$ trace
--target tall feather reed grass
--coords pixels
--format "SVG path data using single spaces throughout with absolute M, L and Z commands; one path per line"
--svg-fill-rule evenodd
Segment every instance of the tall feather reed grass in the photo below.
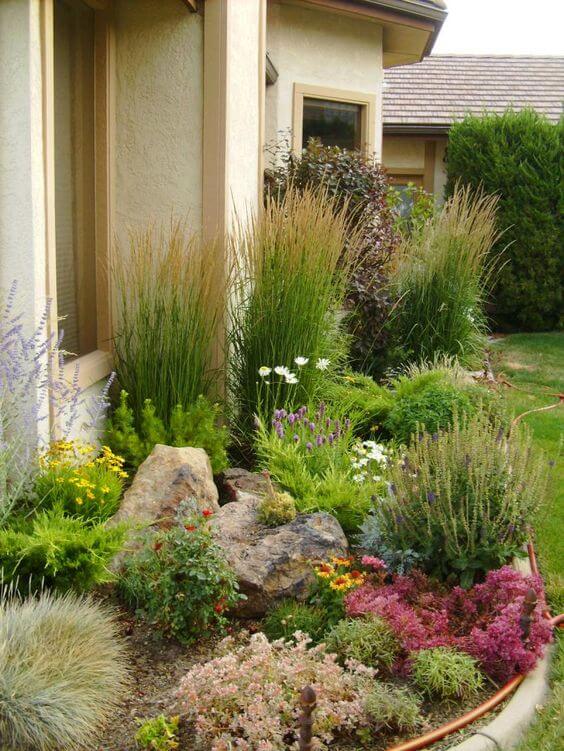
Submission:
M 115 288 L 117 331 L 114 342 L 116 372 L 119 384 L 126 391 L 138 425 L 145 399 L 150 398 L 157 414 L 167 426 L 174 408 L 179 403 L 185 408 L 195 403 L 200 394 L 213 398 L 218 395 L 217 348 L 223 329 L 229 271 L 219 244 L 215 242 L 204 243 L 199 237 L 187 234 L 184 225 L 177 221 L 168 228 L 154 226 L 130 235 L 129 253 L 117 252 L 113 270 Z
M 348 278 L 354 259 L 355 240 L 360 230 L 352 228 L 347 217 L 347 204 L 339 206 L 325 189 L 307 188 L 299 190 L 290 185 L 283 195 L 268 196 L 263 212 L 245 225 L 239 224 L 233 238 L 233 250 L 236 272 L 230 315 L 230 391 L 241 431 L 249 430 L 254 414 L 269 418 L 274 408 L 287 406 L 290 398 L 296 403 L 308 403 L 315 395 L 324 372 L 314 366 L 321 357 L 335 362 L 345 348 L 346 336 L 341 332 L 336 313 L 342 304 Z M 272 385 L 258 376 L 261 366 L 269 367 L 284 366 L 298 375 L 298 385 L 285 384 L 283 378 L 272 373 Z M 296 357 L 309 358 L 309 365 L 298 370 L 294 362 Z
M 111 719 L 126 685 L 127 676 L 124 649 L 110 612 L 88 599 L 69 594 L 61 596 L 45 593 L 36 599 L 32 597 L 22 601 L 11 597 L 8 592 L 0 601 L 0 750 L 8 751 L 73 751 L 94 745 L 102 725 Z
M 463 364 L 472 364 L 483 351 L 487 324 L 484 309 L 495 275 L 500 266 L 498 258 L 492 257 L 491 249 L 499 238 L 496 228 L 497 197 L 473 192 L 468 188 L 458 187 L 439 212 L 428 220 L 411 236 L 405 239 L 399 249 L 397 262 L 391 276 L 391 283 L 399 302 L 392 316 L 392 329 L 397 344 L 411 360 L 431 360 L 438 355 L 456 356 Z

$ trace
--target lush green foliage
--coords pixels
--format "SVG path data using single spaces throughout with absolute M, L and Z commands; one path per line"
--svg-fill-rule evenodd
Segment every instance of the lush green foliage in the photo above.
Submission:
M 430 360 L 440 354 L 458 357 L 463 363 L 470 363 L 482 354 L 486 327 L 483 307 L 487 298 L 495 264 L 491 258 L 490 251 L 496 239 L 495 221 L 497 199 L 483 194 L 474 195 L 468 190 L 457 190 L 436 215 L 423 224 L 421 228 L 403 241 L 391 279 L 397 302 L 392 318 L 392 323 L 395 340 L 404 351 L 404 360 Z
M 342 660 L 353 659 L 386 672 L 391 672 L 392 666 L 400 651 L 400 644 L 388 624 L 382 618 L 369 616 L 365 618 L 344 619 L 338 622 L 326 635 L 324 640 L 328 651 L 337 653 Z
M 529 525 L 543 504 L 547 484 L 548 462 L 544 456 L 533 452 L 530 437 L 525 433 L 514 430 L 508 438 L 500 427 L 491 421 L 488 413 L 479 413 L 472 418 L 455 420 L 450 431 L 432 434 L 422 434 L 414 438 L 400 461 L 390 464 L 388 472 L 390 487 L 388 495 L 375 509 L 384 543 L 391 549 L 415 550 L 422 558 L 428 570 L 443 577 L 453 574 L 459 575 L 464 586 L 470 585 L 475 575 L 502 565 L 510 556 L 522 554 L 522 546 L 527 538 Z
M 217 404 L 212 405 L 204 396 L 198 396 L 193 404 L 184 409 L 181 405 L 176 405 L 171 412 L 168 427 L 157 415 L 151 399 L 146 399 L 141 410 L 139 429 L 136 425 L 133 410 L 128 403 L 128 393 L 122 390 L 119 405 L 114 411 L 106 426 L 105 439 L 111 448 L 126 460 L 127 465 L 135 469 L 146 459 L 157 443 L 180 447 L 190 446 L 204 449 L 209 456 L 213 472 L 218 473 L 227 467 L 226 447 L 229 439 L 227 427 L 219 425 L 220 412 Z
M 412 659 L 413 671 L 413 680 L 420 690 L 428 694 L 436 696 L 442 699 L 468 699 L 477 694 L 484 684 L 484 679 L 475 660 L 468 655 L 448 647 L 437 647 L 432 649 L 421 650 L 415 653 Z
M 129 252 L 121 251 L 114 254 L 115 262 L 113 273 L 117 311 L 116 332 L 114 339 L 115 368 L 119 384 L 127 392 L 134 415 L 135 428 L 141 429 L 145 399 L 151 399 L 156 414 L 168 429 L 175 408 L 180 404 L 187 408 L 194 404 L 201 394 L 212 397 L 216 394 L 216 375 L 212 367 L 213 348 L 221 331 L 229 272 L 226 268 L 223 254 L 215 244 L 204 244 L 196 237 L 188 238 L 180 224 L 175 224 L 168 230 L 153 227 L 130 236 Z
M 422 188 L 411 183 L 401 191 L 392 185 L 388 187 L 387 198 L 388 204 L 394 213 L 396 231 L 404 237 L 418 231 L 428 219 L 432 218 L 436 210 L 436 200 L 434 194 L 428 193 Z
M 162 714 L 158 716 L 142 722 L 136 734 L 135 739 L 138 747 L 152 751 L 171 751 L 178 748 L 177 735 L 179 723 L 179 716 L 168 718 Z
M 314 644 L 320 642 L 326 629 L 326 614 L 323 608 L 289 599 L 282 602 L 270 611 L 265 619 L 263 631 L 271 641 L 279 639 L 289 640 L 297 631 L 307 634 Z
M 270 198 L 263 212 L 248 225 L 240 227 L 234 251 L 239 266 L 231 309 L 230 388 L 237 418 L 236 426 L 244 437 L 248 437 L 255 415 L 270 416 L 276 407 L 288 407 L 289 396 L 294 404 L 307 403 L 315 395 L 324 379 L 324 369 L 343 349 L 343 338 L 340 334 L 335 312 L 341 306 L 349 269 L 348 252 L 344 251 L 350 229 L 345 210 L 323 192 L 306 188 L 302 194 L 292 187 L 280 198 Z M 268 388 L 267 379 L 258 377 L 260 368 L 279 369 L 280 380 L 274 388 Z M 292 371 L 299 356 L 311 365 L 301 368 L 298 379 Z
M 98 520 L 105 520 L 117 511 L 123 489 L 123 483 L 127 476 L 123 469 L 123 459 L 119 456 L 114 455 L 108 447 L 103 448 L 101 454 L 92 446 L 76 442 L 60 441 L 53 444 L 49 450 L 40 460 L 40 469 L 35 481 L 35 494 L 41 508 L 52 508 L 70 515 L 77 515 L 85 519 Z
M 14 521 L 13 525 L 0 531 L 0 561 L 2 561 L 4 581 L 16 583 L 22 591 L 27 591 L 30 578 L 35 586 L 44 585 L 62 591 L 67 590 L 86 591 L 100 584 L 112 580 L 112 575 L 106 566 L 123 545 L 125 532 L 122 526 L 108 527 L 101 523 L 89 523 L 78 517 L 65 516 L 58 510 L 37 512 L 32 518 Z
M 382 728 L 390 731 L 409 732 L 414 732 L 421 723 L 421 703 L 419 697 L 407 688 L 402 688 L 379 681 L 374 681 L 364 700 L 364 709 L 372 719 L 377 732 Z
M 337 375 L 327 383 L 324 393 L 330 409 L 334 414 L 344 414 L 349 416 L 353 432 L 361 438 L 367 439 L 379 431 L 393 404 L 393 395 L 390 389 L 375 382 L 371 377 L 353 372 L 347 372 L 342 375 Z
M 383 482 L 380 476 L 384 454 L 382 447 L 372 442 L 358 443 L 353 437 L 349 419 L 330 418 L 323 402 L 315 412 L 303 407 L 293 414 L 277 409 L 273 423 L 268 430 L 261 422 L 256 433 L 256 450 L 259 461 L 270 473 L 275 481 L 292 495 L 300 512 L 326 511 L 336 516 L 345 531 L 355 532 L 370 507 L 372 495 L 383 490 Z
M 91 747 L 98 741 L 100 726 L 114 717 L 118 701 L 124 692 L 126 677 L 124 647 L 110 613 L 94 602 L 68 594 L 62 597 L 43 593 L 38 599 L 30 598 L 26 600 L 6 599 L 0 602 L 0 735 L 2 748 L 41 751 L 74 751 L 78 748 Z
M 234 573 L 227 563 L 223 552 L 214 539 L 207 520 L 208 513 L 185 517 L 168 530 L 158 532 L 151 536 L 140 550 L 126 558 L 119 583 L 124 598 L 138 613 L 165 633 L 188 643 L 217 628 L 222 629 L 226 623 L 225 612 L 241 598 Z
M 556 126 L 531 110 L 508 111 L 501 115 L 488 114 L 481 117 L 469 116 L 453 125 L 449 133 L 447 168 L 449 179 L 447 190 L 453 191 L 456 181 L 500 195 L 497 220 L 498 228 L 504 233 L 493 248 L 494 256 L 506 248 L 504 256 L 507 262 L 502 269 L 494 293 L 494 316 L 497 324 L 510 329 L 540 330 L 552 328 L 562 324 L 562 280 L 564 273 L 562 222 L 562 169 L 561 156 L 564 133 L 564 119 Z

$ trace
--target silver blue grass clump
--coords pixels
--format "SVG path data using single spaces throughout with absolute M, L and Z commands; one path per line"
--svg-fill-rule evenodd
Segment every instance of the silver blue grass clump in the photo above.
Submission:
M 37 598 L 20 599 L 5 597 L 0 603 L 0 751 L 72 751 L 94 744 L 104 723 L 111 718 L 126 684 L 127 675 L 123 642 L 118 637 L 116 625 L 109 611 L 89 599 L 70 594 L 59 596 L 45 593 Z

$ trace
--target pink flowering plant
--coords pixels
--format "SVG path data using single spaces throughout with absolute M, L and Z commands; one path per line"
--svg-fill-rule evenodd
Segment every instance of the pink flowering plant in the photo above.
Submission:
M 363 700 L 373 682 L 375 671 L 353 660 L 343 667 L 338 664 L 336 655 L 326 653 L 323 645 L 311 646 L 309 637 L 296 632 L 294 644 L 281 640 L 269 642 L 264 634 L 258 633 L 238 646 L 230 636 L 218 645 L 216 658 L 206 663 L 194 666 L 181 681 L 177 695 L 180 711 L 193 722 L 198 740 L 212 751 L 284 751 L 297 748 L 297 723 L 300 711 L 299 696 L 305 685 L 311 685 L 317 693 L 317 706 L 314 717 L 314 750 L 327 749 L 336 738 L 366 738 L 371 722 L 364 708 Z
M 450 588 L 414 569 L 409 575 L 395 575 L 391 584 L 382 584 L 381 575 L 345 595 L 345 608 L 348 616 L 361 616 L 371 613 L 383 618 L 390 625 L 403 647 L 403 660 L 395 666 L 400 672 L 409 670 L 409 655 L 419 650 L 440 647 L 453 647 L 476 658 L 485 672 L 495 681 L 505 681 L 517 674 L 530 671 L 542 655 L 546 644 L 551 640 L 551 627 L 542 610 L 546 607 L 542 580 L 537 576 L 524 576 L 507 565 L 487 574 L 484 581 L 469 590 L 458 587 Z M 528 639 L 524 640 L 520 622 L 525 596 L 530 588 L 535 590 L 538 599 Z

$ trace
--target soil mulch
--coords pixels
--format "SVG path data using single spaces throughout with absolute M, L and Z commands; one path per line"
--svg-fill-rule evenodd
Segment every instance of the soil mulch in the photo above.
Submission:
M 110 601 L 116 609 L 122 633 L 127 640 L 131 680 L 128 694 L 120 706 L 96 747 L 96 751 L 139 751 L 134 738 L 140 721 L 162 714 L 170 715 L 175 703 L 174 695 L 180 680 L 193 665 L 213 658 L 217 639 L 211 638 L 188 646 L 160 637 L 150 625 L 135 620 L 129 611 L 116 605 L 111 596 Z M 464 705 L 441 703 L 424 705 L 425 719 L 419 734 L 423 734 L 464 713 L 487 699 L 495 690 L 490 686 L 476 698 Z M 501 711 L 503 705 L 466 729 L 428 747 L 433 751 L 446 751 L 489 722 L 495 713 Z M 376 737 L 365 751 L 383 751 L 408 739 L 384 733 L 381 738 Z M 179 739 L 179 751 L 200 751 L 189 728 L 183 727 Z M 358 742 L 353 744 L 339 743 L 334 746 L 334 751 L 359 751 Z M 259 624 L 249 623 L 250 631 Z

